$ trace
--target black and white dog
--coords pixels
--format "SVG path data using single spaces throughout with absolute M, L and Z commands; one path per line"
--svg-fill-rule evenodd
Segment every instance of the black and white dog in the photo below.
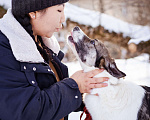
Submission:
M 83 33 L 83 32 L 79 27 L 75 27 L 71 33 L 71 36 L 68 37 L 68 43 L 81 65 L 82 69 L 86 72 L 87 72 L 94 69 L 100 68 L 104 68 L 105 70 L 101 73 L 93 77 L 109 77 L 108 86 L 109 87 L 99 88 L 93 89 L 90 94 L 86 94 L 84 98 L 84 103 L 92 118 L 92 120 L 150 120 L 150 107 L 149 109 L 150 96 L 146 89 L 149 87 L 143 87 L 130 82 L 128 82 L 122 79 L 126 75 L 118 69 L 115 63 L 114 59 L 111 58 L 107 49 L 100 41 L 95 39 L 91 39 Z M 94 95 L 98 93 L 98 96 Z

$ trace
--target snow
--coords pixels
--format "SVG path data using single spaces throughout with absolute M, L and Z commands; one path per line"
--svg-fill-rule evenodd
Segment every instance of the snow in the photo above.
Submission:
M 139 85 L 143 85 L 150 86 L 150 70 L 149 55 L 147 54 L 143 54 L 139 56 L 134 58 L 128 59 L 116 59 L 115 61 L 117 65 L 117 67 L 125 73 L 126 73 L 127 76 L 125 78 L 126 81 L 130 81 L 135 83 Z M 72 75 L 75 71 L 80 70 L 81 70 L 81 68 L 79 62 L 69 62 L 71 63 L 66 63 L 67 67 L 68 65 L 69 70 L 69 74 Z M 79 117 L 80 119 L 81 112 L 72 112 L 69 116 L 69 120 L 80 120 Z
M 134 39 L 130 39 L 130 42 L 129 40 L 128 44 L 133 43 L 138 44 L 142 41 L 146 42 L 146 41 L 150 40 L 150 35 L 147 35 L 147 36 L 139 38 Z
M 86 9 L 81 8 L 71 4 L 67 3 L 65 9 L 66 19 L 70 19 L 70 20 L 78 23 L 81 24 L 93 27 L 94 28 L 100 25 L 104 27 L 104 28 L 110 32 L 123 33 L 123 36 L 126 37 L 128 36 L 132 38 L 130 42 L 129 40 L 129 43 L 133 43 L 137 44 L 141 42 L 141 41 L 145 41 L 150 40 L 150 27 L 146 26 L 145 26 L 130 24 L 114 17 L 99 12 Z
M 2 6 L 6 9 L 10 8 L 11 6 L 11 0 L 0 0 L 0 6 Z

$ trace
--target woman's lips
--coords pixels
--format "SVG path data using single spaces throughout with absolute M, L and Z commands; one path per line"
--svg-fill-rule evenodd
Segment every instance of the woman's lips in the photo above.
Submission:
M 62 28 L 63 27 L 59 28 L 56 28 L 56 32 L 59 32 Z

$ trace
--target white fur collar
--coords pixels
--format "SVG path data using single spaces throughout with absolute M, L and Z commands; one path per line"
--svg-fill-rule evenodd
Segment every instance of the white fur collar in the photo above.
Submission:
M 2 19 L 0 19 L 0 29 L 2 32 L 9 40 L 10 45 L 12 49 L 12 51 L 15 57 L 18 61 L 24 62 L 39 63 L 43 63 L 44 61 L 44 60 L 41 55 L 37 49 L 37 48 L 32 38 L 20 24 L 14 17 L 12 14 L 11 9 L 8 9 L 7 13 L 6 13 Z M 44 38 L 44 43 L 57 54 L 58 53 L 60 48 L 56 39 Z

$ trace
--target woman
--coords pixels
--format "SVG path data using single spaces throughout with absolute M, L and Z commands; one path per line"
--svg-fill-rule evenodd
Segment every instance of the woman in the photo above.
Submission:
M 68 69 L 61 61 L 63 57 L 63 53 L 60 51 L 58 43 L 55 39 L 51 38 L 54 32 L 58 32 L 62 28 L 62 24 L 65 20 L 64 11 L 65 4 L 63 4 L 69 0 L 30 0 L 26 1 L 22 0 L 12 0 L 12 9 L 9 9 L 4 17 L 0 21 L 0 97 L 0 119 L 3 120 L 56 120 L 63 119 L 67 120 L 67 115 L 71 112 L 75 110 L 81 106 L 82 100 L 81 93 L 89 93 L 91 88 L 102 87 L 107 86 L 107 84 L 101 83 L 109 78 L 93 78 L 93 76 L 101 72 L 103 70 L 95 70 L 91 72 L 85 73 L 82 71 L 78 71 L 68 78 Z

